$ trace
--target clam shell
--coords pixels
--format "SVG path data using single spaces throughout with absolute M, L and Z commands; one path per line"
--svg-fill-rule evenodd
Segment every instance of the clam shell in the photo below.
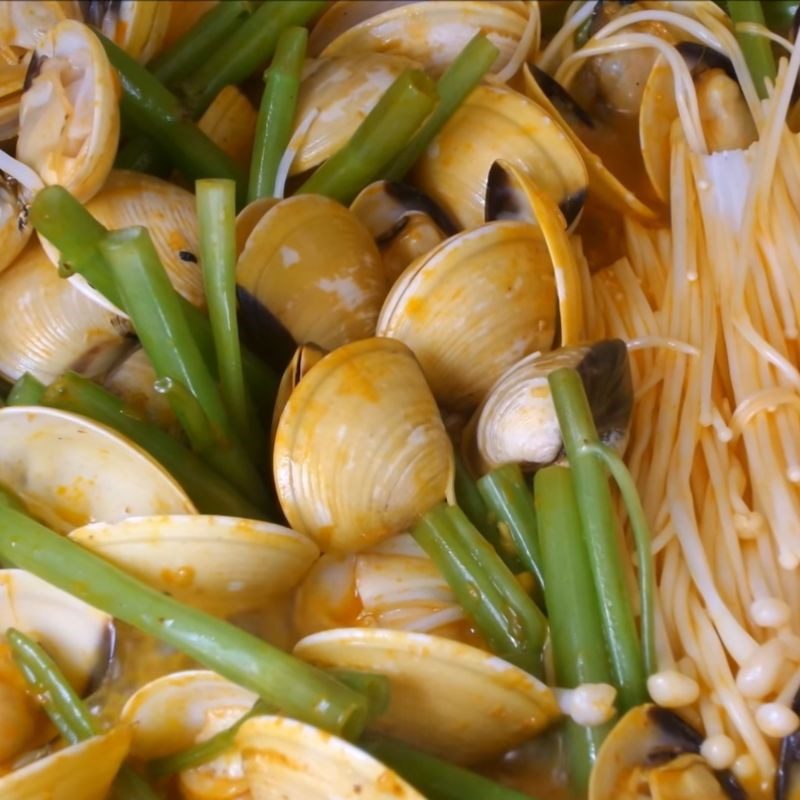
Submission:
M 425 800 L 420 794 L 391 770 L 368 754 L 338 737 L 292 719 L 275 716 L 260 716 L 246 721 L 236 735 L 236 743 L 240 750 L 245 773 L 253 800 L 275 800 L 279 798 L 292 798 L 296 800 L 327 800 L 334 797 L 338 800 Z
M 248 238 L 257 224 L 271 208 L 281 201 L 277 198 L 268 197 L 270 198 L 260 198 L 251 202 L 242 209 L 236 216 L 235 226 L 237 253 L 237 259 L 241 254 Z
M 331 58 L 318 59 L 307 66 L 300 88 L 295 116 L 296 125 L 300 125 L 313 109 L 320 112 L 311 124 L 292 163 L 290 175 L 300 174 L 320 164 L 343 147 L 359 125 L 398 76 L 407 69 L 420 67 L 417 62 L 397 54 L 348 51 Z
M 653 188 L 660 200 L 669 202 L 670 187 L 671 135 L 672 122 L 678 118 L 678 108 L 675 100 L 672 71 L 663 58 L 659 56 L 651 71 L 644 88 L 639 114 L 639 137 L 644 166 Z
M 528 66 L 524 65 L 523 72 L 526 94 L 542 107 L 555 122 L 560 130 L 567 136 L 582 159 L 588 175 L 589 192 L 600 201 L 622 214 L 630 214 L 643 223 L 655 223 L 659 218 L 657 213 L 638 198 L 628 189 L 606 168 L 601 159 L 588 148 L 566 122 L 535 80 Z
M 137 61 L 147 63 L 159 50 L 167 32 L 171 14 L 171 2 L 143 2 L 139 0 L 123 0 L 115 3 L 92 3 L 85 22 L 98 28 Z
M 191 747 L 195 743 L 209 716 L 225 709 L 240 716 L 247 712 L 258 699 L 257 695 L 210 671 L 201 669 L 172 673 L 156 679 L 142 687 L 130 697 L 121 712 L 120 721 L 131 726 L 134 733 L 130 754 L 144 761 L 169 755 Z
M 439 0 L 428 0 L 386 9 L 344 30 L 325 46 L 321 53 L 323 57 L 370 51 L 401 54 L 420 62 L 426 70 L 435 76 L 440 76 L 476 34 L 483 33 L 500 51 L 493 69 L 498 72 L 512 59 L 525 33 L 527 17 L 499 3 L 473 2 L 469 0 L 454 2 Z M 315 32 L 310 41 L 311 52 L 315 53 L 320 41 L 331 36 Z M 318 24 L 324 33 L 324 17 Z
M 114 644 L 113 620 L 109 615 L 94 608 L 26 571 L 15 569 L 1 569 L 0 574 L 0 632 L 14 627 L 39 642 L 54 660 L 75 690 L 81 694 L 103 674 L 111 656 Z
M 452 761 L 463 764 L 475 763 L 496 756 L 536 735 L 560 715 L 554 693 L 546 685 L 522 670 L 486 652 L 458 642 L 423 634 L 370 628 L 335 630 L 314 634 L 301 640 L 294 649 L 295 655 L 318 666 L 368 671 L 386 675 L 391 683 L 391 698 L 388 710 L 371 724 L 375 730 Z
M 325 350 L 313 344 L 303 344 L 296 350 L 294 355 L 284 371 L 278 387 L 273 413 L 271 429 L 271 440 L 273 448 L 279 420 L 289 398 L 296 387 L 309 370 L 327 354 Z
M 162 592 L 169 594 L 182 602 L 218 615 L 227 615 L 263 607 L 270 597 L 292 588 L 302 578 L 319 554 L 318 548 L 308 537 L 276 524 L 228 517 L 197 515 L 133 517 L 114 524 L 94 523 L 71 532 L 70 538 Z
M 11 266 L 0 274 L 0 304 L 4 308 L 0 320 L 0 374 L 10 381 L 16 381 L 27 371 L 41 381 L 49 383 L 66 371 L 73 370 L 90 377 L 101 376 L 133 343 L 126 335 L 130 329 L 127 321 L 82 294 L 67 281 L 60 277 L 41 248 L 34 242 Z
M 0 273 L 12 264 L 28 242 L 34 229 L 27 222 L 26 200 L 24 193 L 19 191 L 17 185 L 6 181 L 4 174 L 0 171 Z M 0 117 L 2 114 L 2 101 L 0 101 Z
M 362 549 L 409 528 L 419 517 L 452 492 L 453 452 L 436 405 L 415 358 L 405 345 L 394 340 L 373 338 L 346 345 L 329 354 L 308 372 L 291 395 L 278 424 L 273 459 L 274 476 L 279 500 L 291 527 L 313 537 L 322 550 L 345 552 Z
M 51 29 L 35 50 L 38 71 L 28 72 L 32 79 L 21 99 L 19 137 L 17 141 L 16 157 L 36 171 L 46 185 L 61 185 L 82 202 L 89 200 L 100 188 L 110 172 L 119 140 L 120 120 L 116 76 L 100 42 L 88 27 L 74 20 L 64 20 Z
M 531 224 L 513 221 L 490 223 L 450 238 L 431 252 L 410 265 L 391 289 L 378 319 L 377 334 L 403 341 L 414 352 L 438 401 L 448 407 L 471 409 L 477 405 L 498 377 L 521 357 L 533 351 L 549 349 L 553 345 L 556 322 L 556 291 L 554 274 L 544 238 L 540 230 Z
M 372 336 L 386 287 L 380 255 L 368 232 L 352 213 L 330 199 L 315 195 L 299 195 L 274 204 L 254 227 L 237 262 L 236 275 L 245 321 L 253 325 L 257 338 L 263 338 L 264 317 L 276 319 L 297 343 L 313 342 L 328 351 L 351 341 Z
M 66 748 L 11 772 L 0 778 L 0 795 L 5 800 L 72 800 L 104 800 L 119 769 L 128 752 L 132 733 L 128 727 L 117 727 L 106 733 Z
M 1 0 L 0 5 L 0 41 L 13 55 L 15 51 L 23 53 L 36 47 L 49 30 L 68 17 L 61 4 L 52 0 L 39 0 L 35 2 L 18 2 L 18 0 Z
M 558 204 L 570 226 L 581 209 L 588 182 L 587 169 L 581 156 L 568 136 L 542 106 L 507 87 L 478 86 L 445 125 L 419 160 L 411 174 L 412 180 L 464 228 L 477 227 L 484 219 L 484 200 L 489 170 L 494 160 L 503 159 L 530 173 L 542 190 Z
M 114 522 L 134 515 L 157 514 L 192 514 L 195 510 L 188 497 L 173 478 L 148 454 L 112 430 L 81 416 L 50 408 L 17 406 L 0 409 L 0 483 L 18 496 L 36 517 L 55 530 L 64 533 L 93 521 Z
M 99 194 L 86 204 L 86 208 L 101 224 L 110 229 L 138 226 L 146 227 L 173 286 L 188 301 L 201 308 L 206 305 L 201 269 L 198 262 L 199 252 L 195 199 L 192 193 L 171 183 L 140 173 L 116 170 L 111 173 Z M 74 275 L 68 280 L 83 293 L 108 308 L 115 309 L 105 298 L 89 286 L 80 275 Z M 58 264 L 60 254 L 46 239 L 39 237 L 47 255 L 54 264 Z
M 198 127 L 225 153 L 245 170 L 249 170 L 251 156 L 256 129 L 257 111 L 245 95 L 235 86 L 226 86 L 219 92 L 198 122 Z

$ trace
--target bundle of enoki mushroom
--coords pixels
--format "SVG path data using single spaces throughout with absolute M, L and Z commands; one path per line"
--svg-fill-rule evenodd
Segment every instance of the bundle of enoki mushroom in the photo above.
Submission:
M 720 49 L 731 58 L 759 133 L 750 148 L 708 154 L 691 85 L 663 42 L 656 44 L 673 68 L 679 116 L 671 129 L 670 228 L 648 228 L 626 218 L 625 235 L 628 255 L 592 276 L 593 304 L 587 302 L 587 327 L 596 337 L 611 335 L 654 347 L 632 347 L 637 393 L 628 459 L 653 529 L 659 596 L 659 673 L 648 682 L 651 694 L 659 703 L 687 708 L 706 735 L 702 753 L 715 768 L 731 768 L 743 784 L 764 791 L 775 779 L 777 739 L 797 729 L 798 719 L 791 707 L 800 683 L 800 344 L 800 141 L 784 122 L 800 64 L 800 49 L 782 62 L 767 100 L 757 100 L 736 44 L 728 34 Z M 569 58 L 621 47 L 654 46 L 651 36 L 621 32 Z M 692 21 L 692 33 L 720 43 L 722 29 L 713 18 Z

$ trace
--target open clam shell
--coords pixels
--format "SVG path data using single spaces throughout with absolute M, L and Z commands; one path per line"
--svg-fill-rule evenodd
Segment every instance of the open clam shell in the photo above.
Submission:
M 386 287 L 380 255 L 367 230 L 350 211 L 330 199 L 315 195 L 297 195 L 274 205 L 262 216 L 249 235 L 236 267 L 238 289 L 244 323 L 254 341 L 263 340 L 264 330 L 277 327 L 283 332 L 285 350 L 289 346 L 288 337 L 299 343 L 311 342 L 329 350 L 351 341 L 372 336 Z
M 113 651 L 114 641 L 113 621 L 110 616 L 25 571 L 16 569 L 1 569 L 0 574 L 0 633 L 14 627 L 36 640 L 43 646 L 58 665 L 74 689 L 81 694 L 102 677 Z
M 65 533 L 93 521 L 115 522 L 130 516 L 150 514 L 193 514 L 195 509 L 188 497 L 171 475 L 144 451 L 112 430 L 81 416 L 51 408 L 18 406 L 0 409 L 0 483 L 18 496 L 36 517 L 55 530 Z
M 119 138 L 120 120 L 116 76 L 101 44 L 89 27 L 73 20 L 64 20 L 54 27 L 37 46 L 28 75 L 28 85 L 21 98 L 19 136 L 17 142 L 16 157 L 36 171 L 46 185 L 61 185 L 84 203 L 100 189 L 111 169 Z
M 368 754 L 338 737 L 292 719 L 276 716 L 258 716 L 244 723 L 236 736 L 236 743 L 240 751 L 245 774 L 253 800 L 273 800 L 280 797 L 301 800 L 328 800 L 333 797 L 343 800 L 425 800 L 420 794 L 391 770 Z
M 4 311 L 0 318 L 0 374 L 10 381 L 16 381 L 27 371 L 41 381 L 49 383 L 69 369 L 91 377 L 102 375 L 133 343 L 127 336 L 129 325 L 126 320 L 82 294 L 72 285 L 60 277 L 41 248 L 34 242 L 11 266 L 0 274 L 0 303 Z
M 498 72 L 511 61 L 524 39 L 528 20 L 525 7 L 520 5 L 521 13 L 501 3 L 487 3 L 462 0 L 455 2 L 430 0 L 389 7 L 383 3 L 363 3 L 367 8 L 358 11 L 351 27 L 341 21 L 354 4 L 338 4 L 320 19 L 310 40 L 310 51 L 326 57 L 349 53 L 370 51 L 399 53 L 420 62 L 432 75 L 438 76 L 451 64 L 466 45 L 476 34 L 483 33 L 500 51 L 493 69 Z M 529 41 L 529 52 L 523 53 L 523 59 L 532 53 L 536 43 Z
M 438 401 L 447 407 L 471 410 L 477 405 L 498 377 L 521 357 L 531 352 L 551 349 L 555 340 L 557 311 L 555 276 L 545 240 L 540 230 L 532 224 L 500 220 L 452 237 L 408 267 L 391 289 L 378 320 L 377 333 L 403 342 L 414 352 Z
M 118 0 L 118 2 L 104 2 L 95 0 L 84 4 L 86 23 L 98 28 L 131 56 L 142 63 L 147 63 L 158 51 L 165 37 L 169 25 L 171 10 L 171 2 L 143 2 L 139 0 Z
M 453 451 L 430 389 L 412 353 L 403 343 L 388 339 L 373 338 L 345 345 L 326 356 L 305 375 L 289 398 L 278 424 L 272 465 L 279 499 L 291 527 L 311 536 L 323 551 L 349 552 L 363 549 L 411 527 L 423 514 L 452 491 Z
M 469 96 L 446 124 L 421 157 L 411 174 L 412 180 L 464 228 L 476 227 L 484 221 L 484 201 L 489 171 L 495 160 L 503 159 L 529 172 L 543 191 L 557 203 L 569 226 L 574 222 L 582 206 L 588 183 L 587 170 L 582 157 L 574 144 L 545 108 L 516 91 L 502 86 L 479 86 Z
M 94 523 L 73 531 L 70 538 L 162 592 L 168 593 L 180 601 L 218 615 L 228 615 L 261 607 L 274 595 L 282 593 L 297 584 L 318 556 L 320 551 L 308 537 L 283 526 L 254 520 L 202 515 L 169 515 L 149 517 L 132 517 L 114 524 Z
M 553 692 L 536 678 L 497 657 L 465 644 L 424 634 L 373 628 L 327 630 L 304 638 L 295 647 L 294 654 L 318 666 L 368 671 L 386 675 L 391 683 L 391 698 L 388 710 L 371 724 L 375 730 L 457 763 L 475 763 L 500 754 L 539 733 L 561 714 Z
M 564 348 L 544 354 L 534 353 L 516 363 L 499 378 L 471 419 L 462 440 L 465 458 L 474 474 L 481 475 L 504 464 L 518 463 L 533 469 L 553 462 L 562 456 L 563 446 L 560 429 L 548 383 L 548 374 L 561 367 L 574 367 L 581 375 L 599 435 L 608 444 L 625 447 L 633 406 L 633 387 L 626 345 L 620 340 L 605 340 L 592 345 Z
M 319 59 L 308 64 L 304 73 L 299 92 L 295 119 L 298 126 L 315 110 L 319 113 L 311 124 L 292 162 L 290 174 L 296 175 L 316 167 L 343 147 L 363 120 L 367 116 L 396 78 L 406 70 L 420 66 L 417 62 L 398 54 L 366 52 L 347 50 L 334 57 Z
M 131 738 L 131 730 L 126 727 L 116 727 L 107 733 L 96 736 L 14 770 L 0 778 L 0 795 L 5 800 L 76 800 L 104 800 L 119 769 L 128 752 Z

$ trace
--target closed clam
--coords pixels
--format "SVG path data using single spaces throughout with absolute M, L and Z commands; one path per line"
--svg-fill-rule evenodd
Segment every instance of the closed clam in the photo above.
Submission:
M 18 495 L 32 513 L 53 529 L 64 533 L 93 521 L 115 521 L 139 514 L 194 513 L 195 509 L 184 492 L 162 466 L 138 447 L 106 427 L 75 414 L 49 408 L 16 406 L 0 409 L 0 484 Z
M 83 202 L 89 200 L 100 188 L 110 172 L 119 139 L 120 121 L 116 76 L 101 44 L 89 27 L 73 20 L 64 20 L 50 30 L 35 50 L 20 108 L 20 126 L 16 157 L 36 171 L 46 185 L 61 185 Z
M 168 30 L 172 7 L 172 2 L 144 2 L 140 0 L 119 0 L 112 2 L 105 0 L 90 0 L 82 4 L 86 23 L 99 29 L 131 56 L 142 63 L 147 63 L 159 50 Z
M 264 327 L 276 329 L 283 334 L 270 344 L 285 351 L 288 360 L 294 343 L 312 342 L 325 349 L 332 349 L 348 342 L 372 336 L 386 287 L 380 255 L 368 232 L 353 214 L 332 200 L 316 195 L 299 195 L 273 205 L 253 228 L 237 261 L 236 276 L 245 329 L 251 324 L 253 340 L 263 340 Z
M 217 95 L 198 121 L 198 127 L 224 152 L 245 170 L 249 168 L 256 128 L 257 112 L 244 93 L 234 86 L 226 86 Z
M 335 3 L 319 21 L 310 40 L 310 51 L 323 57 L 365 51 L 400 53 L 419 62 L 433 75 L 440 75 L 476 33 L 483 33 L 500 51 L 493 70 L 499 72 L 512 62 L 512 69 L 535 52 L 538 16 L 529 23 L 528 8 L 523 4 L 485 3 L 481 2 L 429 0 L 425 2 L 390 4 L 378 2 L 356 3 Z M 352 14 L 353 5 L 361 7 Z
M 560 715 L 553 691 L 531 675 L 497 657 L 463 643 L 424 634 L 374 628 L 353 628 L 332 630 L 311 635 L 296 644 L 294 654 L 320 667 L 368 671 L 386 675 L 391 683 L 390 707 L 371 724 L 374 730 L 457 763 L 468 764 L 491 758 L 536 735 Z
M 563 446 L 560 429 L 548 383 L 548 373 L 562 367 L 572 367 L 580 374 L 600 437 L 607 443 L 622 447 L 626 441 L 633 405 L 633 390 L 626 345 L 621 340 L 606 340 L 587 346 L 564 348 L 543 354 L 535 353 L 520 360 L 502 375 L 491 389 L 467 426 L 462 442 L 465 458 L 475 474 L 483 474 L 504 464 L 517 463 L 533 469 L 553 462 L 563 455 Z
M 397 77 L 407 69 L 419 67 L 418 63 L 401 55 L 347 50 L 334 57 L 318 59 L 307 64 L 300 87 L 295 118 L 299 126 L 315 109 L 318 113 L 312 122 L 292 163 L 290 174 L 299 174 L 316 167 L 344 146 L 358 126 Z
M 409 266 L 393 286 L 382 308 L 377 327 L 378 335 L 401 340 L 414 352 L 438 401 L 448 407 L 468 410 L 475 407 L 502 372 L 523 356 L 535 351 L 551 349 L 555 341 L 557 312 L 556 280 L 545 240 L 540 230 L 532 224 L 514 221 L 497 221 L 452 237 Z
M 576 220 L 582 207 L 588 183 L 586 166 L 574 144 L 549 113 L 537 103 L 509 88 L 501 86 L 479 86 L 469 96 L 443 128 L 419 160 L 410 178 L 464 228 L 474 228 L 484 220 L 484 200 L 489 169 L 494 161 L 503 159 L 529 172 L 543 191 L 557 203 L 570 227 Z
M 304 800 L 327 800 L 333 797 L 351 800 L 424 800 L 423 796 L 391 770 L 368 754 L 342 739 L 296 720 L 275 716 L 259 716 L 245 722 L 237 733 L 236 740 L 251 797 L 255 800 L 271 800 L 275 798 L 296 798 Z
M 70 538 L 152 586 L 175 597 L 182 602 L 218 615 L 228 615 L 265 606 L 271 597 L 290 589 L 297 584 L 319 554 L 318 548 L 308 537 L 279 525 L 253 520 L 201 515 L 166 515 L 162 516 L 130 517 L 115 523 L 94 523 L 72 531 Z
M 47 384 L 69 369 L 93 377 L 103 374 L 132 344 L 129 323 L 112 311 L 97 304 L 60 277 L 41 248 L 34 241 L 0 277 L 0 297 L 4 312 L 0 320 L 0 374 L 14 382 L 27 371 Z
M 351 552 L 361 550 L 410 527 L 435 504 L 452 493 L 453 451 L 430 389 L 412 353 L 403 343 L 389 339 L 371 338 L 344 346 L 324 357 L 303 378 L 292 393 L 278 423 L 273 458 L 273 471 L 279 500 L 291 527 L 312 537 L 323 551 Z
M 279 384 L 273 412 L 271 430 L 271 439 L 273 446 L 280 416 L 291 394 L 308 371 L 326 355 L 326 351 L 312 343 L 300 345 L 284 371 Z
M 428 252 L 450 235 L 456 233 L 456 227 L 433 201 L 421 192 L 408 185 L 389 181 L 378 181 L 365 187 L 351 204 L 350 209 L 365 225 L 378 245 L 383 260 L 386 276 L 391 285 L 408 265 L 418 257 Z

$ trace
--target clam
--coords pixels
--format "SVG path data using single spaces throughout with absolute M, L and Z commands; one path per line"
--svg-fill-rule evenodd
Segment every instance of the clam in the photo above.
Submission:
M 536 735 L 559 716 L 558 704 L 551 689 L 534 677 L 497 657 L 463 643 L 424 634 L 374 628 L 350 628 L 316 633 L 301 640 L 295 647 L 294 654 L 320 667 L 367 671 L 387 675 L 391 684 L 390 708 L 372 723 L 372 729 L 436 755 L 461 764 L 476 763 L 500 754 Z
M 648 704 L 635 707 L 626 713 L 611 731 L 600 748 L 590 779 L 589 800 L 637 800 L 644 795 L 665 800 L 696 800 L 701 797 L 708 800 L 737 800 L 747 796 L 730 770 L 714 770 L 699 755 L 703 737 L 675 713 L 667 709 Z
M 278 497 L 291 527 L 312 537 L 323 551 L 353 552 L 406 530 L 439 501 L 452 494 L 453 451 L 430 389 L 413 354 L 403 343 L 389 339 L 373 338 L 345 345 L 326 356 L 307 373 L 291 395 L 278 422 L 273 459 L 273 468 Z
M 380 2 L 336 3 L 317 23 L 309 41 L 310 52 L 324 57 L 369 51 L 398 53 L 418 61 L 434 76 L 440 75 L 455 59 L 459 53 L 476 34 L 483 33 L 500 51 L 494 66 L 495 72 L 502 72 L 510 63 L 512 68 L 535 52 L 537 43 L 530 28 L 526 5 L 461 1 L 457 3 L 438 0 L 423 2 L 388 4 Z M 353 5 L 360 6 L 353 15 Z
M 606 166 L 601 159 L 584 142 L 580 135 L 586 136 L 592 125 L 588 125 L 585 112 L 574 114 L 575 109 L 580 108 L 557 82 L 539 70 L 531 70 L 526 64 L 523 68 L 525 91 L 527 95 L 547 112 L 559 128 L 570 140 L 582 158 L 588 177 L 589 195 L 618 212 L 632 215 L 643 222 L 654 223 L 659 215 L 620 181 Z
M 159 50 L 169 27 L 171 12 L 171 2 L 143 2 L 143 0 L 119 0 L 112 2 L 105 0 L 90 0 L 81 4 L 84 9 L 85 23 L 99 29 L 137 61 L 147 63 Z
M 318 195 L 299 195 L 273 205 L 253 228 L 239 257 L 236 268 L 238 289 L 245 328 L 252 326 L 251 337 L 254 341 L 264 340 L 264 329 L 277 328 L 283 335 L 283 348 L 288 349 L 287 360 L 294 348 L 285 334 L 298 343 L 312 342 L 329 350 L 351 341 L 372 336 L 386 287 L 380 255 L 368 232 L 352 213 L 334 201 Z M 272 341 L 271 345 L 281 348 L 281 341 Z
M 164 395 L 155 390 L 156 375 L 151 362 L 143 348 L 137 346 L 127 353 L 122 360 L 118 361 L 106 375 L 103 382 L 104 387 L 124 401 L 126 407 L 136 416 L 146 420 L 166 430 L 178 439 L 183 435 L 181 427 Z
M 205 303 L 202 275 L 198 262 L 199 251 L 195 200 L 192 193 L 178 186 L 148 175 L 126 171 L 113 171 L 99 193 L 86 204 L 87 210 L 106 228 L 115 229 L 139 225 L 147 228 L 160 259 L 175 289 L 187 300 L 197 306 L 204 307 Z M 105 306 L 114 308 L 79 275 L 73 275 L 69 279 L 79 290 Z M 54 264 L 58 264 L 59 252 L 48 242 L 40 237 L 43 247 Z
M 126 727 L 116 727 L 108 732 L 71 746 L 14 770 L 0 778 L 0 795 L 6 800 L 76 800 L 105 800 L 119 769 L 128 752 L 132 732 Z
M 432 200 L 412 186 L 390 181 L 378 181 L 366 187 L 352 202 L 350 209 L 368 229 L 379 247 L 388 281 L 391 285 L 412 261 L 428 252 L 450 235 L 456 233 L 456 227 Z
M 0 574 L 0 633 L 13 627 L 38 641 L 55 661 L 75 690 L 82 694 L 98 683 L 106 669 L 114 648 L 114 625 L 110 616 L 25 571 L 16 569 L 1 569 Z
M 477 405 L 498 377 L 521 357 L 534 351 L 549 350 L 555 344 L 557 311 L 556 281 L 546 243 L 541 231 L 532 224 L 514 221 L 496 221 L 452 237 L 407 267 L 390 291 L 378 318 L 377 334 L 403 341 L 414 352 L 438 401 L 449 408 L 472 410 Z
M 305 800 L 327 800 L 334 797 L 343 800 L 425 800 L 420 794 L 391 770 L 365 752 L 339 738 L 296 720 L 277 716 L 258 716 L 245 722 L 235 736 L 252 800 L 273 800 L 277 798 L 301 798 Z
M 576 221 L 582 207 L 588 183 L 587 168 L 574 144 L 546 109 L 522 94 L 503 86 L 479 86 L 468 97 L 443 128 L 419 160 L 411 174 L 412 181 L 436 202 L 463 228 L 474 228 L 484 220 L 484 200 L 489 169 L 495 160 L 502 159 L 529 172 L 541 189 L 557 203 L 570 227 Z
M 5 172 L 0 163 L 0 272 L 6 269 L 18 256 L 30 239 L 33 229 L 28 222 L 28 205 L 30 198 L 30 194 L 25 186 L 21 185 L 14 177 Z
M 756 127 L 736 79 L 730 60 L 694 42 L 681 42 L 676 47 L 689 66 L 695 87 L 701 123 L 709 152 L 736 149 L 746 149 L 757 137 Z M 679 113 L 675 97 L 672 70 L 662 56 L 658 57 L 650 73 L 643 91 L 639 116 L 639 139 L 645 169 L 656 193 L 662 201 L 669 202 L 671 148 L 670 133 L 673 121 L 678 119 Z
M 257 111 L 242 91 L 235 86 L 225 86 L 217 95 L 198 121 L 198 126 L 213 142 L 245 171 L 249 170 L 257 119 Z
M 298 127 L 315 108 L 319 113 L 311 124 L 292 162 L 290 174 L 295 175 L 312 169 L 340 150 L 396 78 L 407 69 L 419 67 L 418 63 L 400 55 L 349 50 L 334 57 L 315 60 L 306 66 L 299 92 L 295 117 Z
M 308 371 L 326 355 L 326 351 L 312 343 L 300 345 L 284 371 L 278 387 L 273 413 L 271 431 L 271 439 L 273 446 L 280 416 L 291 394 Z
M 54 0 L 37 0 L 37 2 L 20 2 L 16 0 L 1 0 L 0 5 L 0 52 L 11 57 L 9 60 L 20 60 L 37 46 L 47 32 L 68 17 L 62 5 Z
M 46 185 L 61 185 L 83 202 L 89 200 L 100 188 L 110 172 L 119 139 L 120 121 L 116 75 L 99 40 L 87 26 L 73 20 L 64 20 L 50 30 L 35 50 L 27 78 L 28 83 L 20 103 L 20 128 L 15 157 L 36 171 Z
M 475 474 L 483 474 L 504 464 L 517 463 L 532 469 L 552 463 L 564 455 L 560 429 L 547 379 L 549 373 L 561 367 L 574 367 L 581 377 L 601 440 L 623 449 L 626 440 L 633 407 L 633 389 L 626 344 L 620 340 L 605 340 L 589 345 L 564 348 L 544 354 L 535 353 L 520 360 L 499 378 L 471 419 L 462 441 L 466 460 Z
M 157 589 L 185 603 L 217 615 L 224 616 L 263 607 L 271 597 L 293 588 L 307 571 L 319 554 L 318 547 L 307 537 L 280 525 L 253 520 L 201 515 L 168 515 L 164 516 L 131 517 L 115 523 L 97 522 L 72 531 L 70 538 Z
M 409 534 L 400 534 L 360 553 L 343 556 L 325 554 L 316 562 L 297 589 L 294 608 L 295 626 L 301 636 L 340 627 L 377 627 L 427 633 L 462 640 L 470 637 L 470 626 L 463 610 L 436 566 Z
M 93 378 L 102 374 L 132 345 L 128 321 L 97 304 L 60 277 L 41 248 L 34 241 L 0 277 L 0 302 L 4 311 L 0 319 L 0 375 L 13 382 L 28 372 L 47 384 L 67 370 L 74 370 Z
M 195 510 L 186 494 L 164 468 L 137 446 L 108 428 L 78 415 L 50 408 L 17 406 L 0 409 L 0 484 L 18 496 L 33 514 L 54 530 L 65 533 L 93 521 L 114 522 L 134 515 L 155 514 L 192 514 Z

